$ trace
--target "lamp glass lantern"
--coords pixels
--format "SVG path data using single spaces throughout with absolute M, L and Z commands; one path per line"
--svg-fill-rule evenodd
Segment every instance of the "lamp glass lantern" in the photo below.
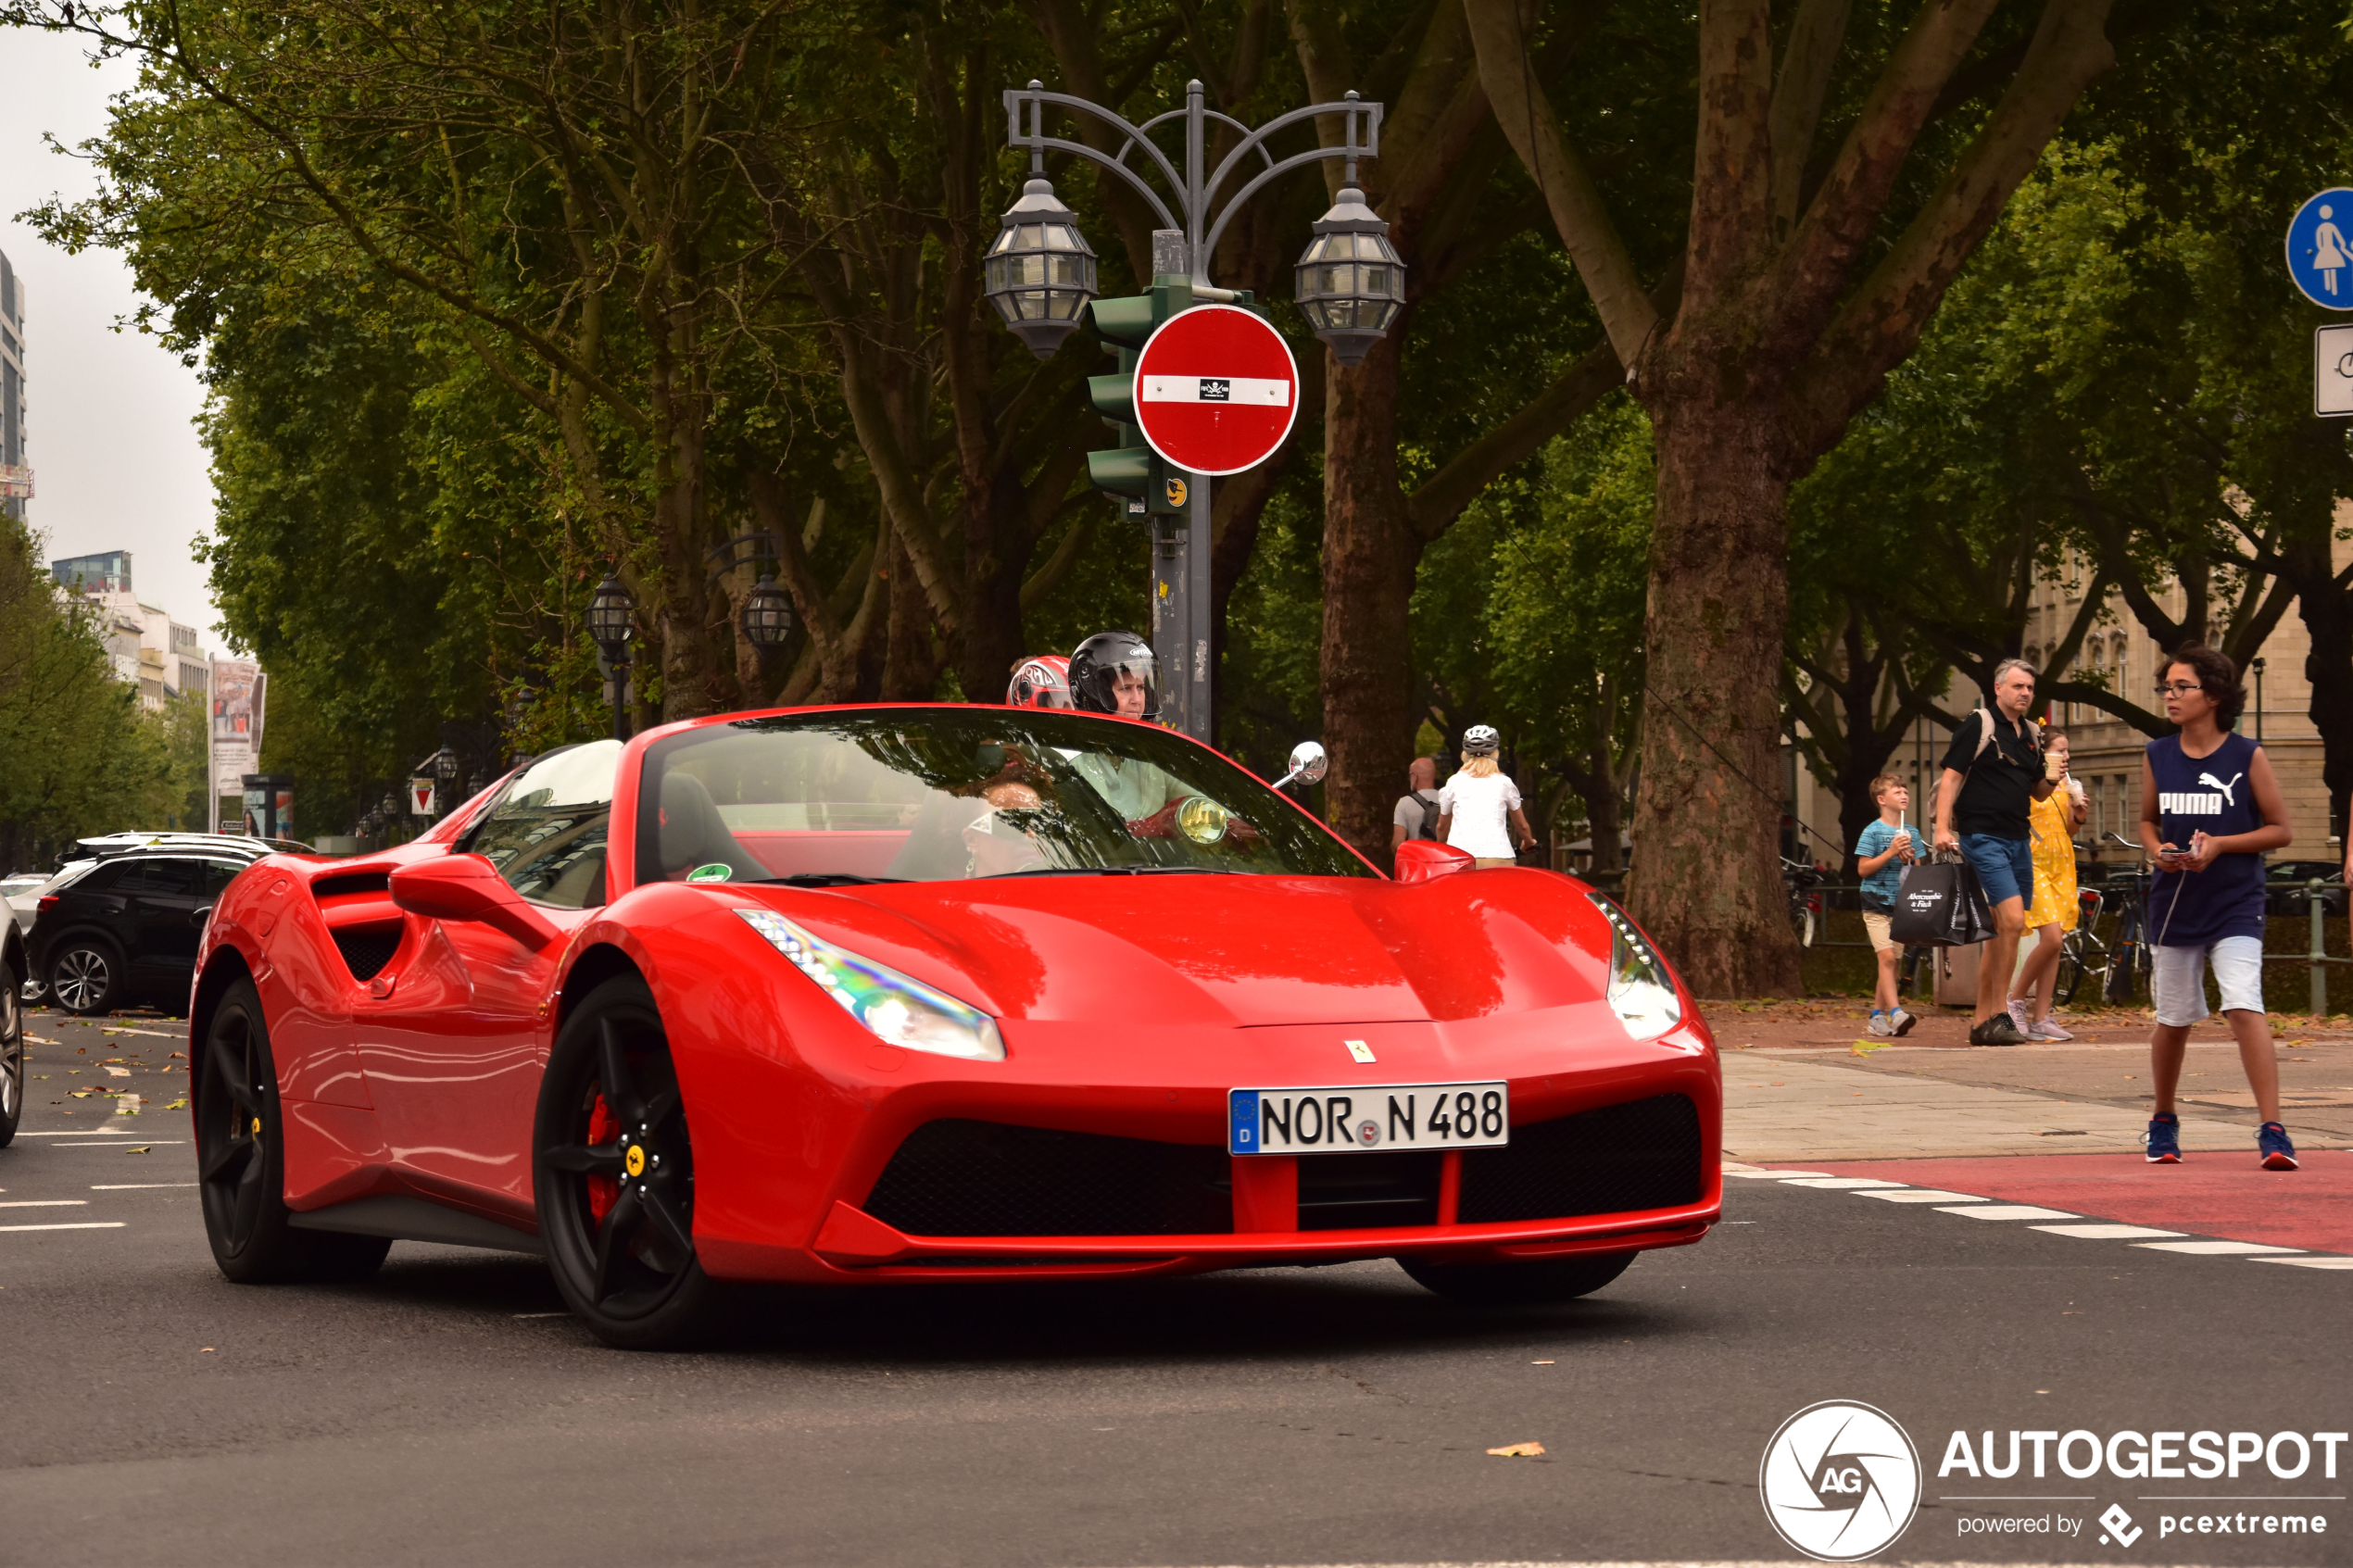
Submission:
M 1342 365 L 1355 366 L 1386 333 L 1404 301 L 1404 264 L 1388 237 L 1389 227 L 1367 205 L 1362 191 L 1352 183 L 1341 188 L 1332 207 L 1315 226 L 1315 235 L 1295 267 L 1295 300 L 1315 332 Z
M 1050 358 L 1078 325 L 1088 305 L 1098 294 L 1097 257 L 1077 226 L 1076 216 L 1056 198 L 1051 182 L 1039 175 L 1029 179 L 1019 200 L 1002 215 L 1000 233 L 985 257 L 985 293 L 1010 328 L 1040 360 Z
M 744 602 L 739 621 L 744 636 L 757 649 L 767 650 L 782 646 L 793 629 L 793 613 L 789 597 L 770 574 L 763 573 Z
M 617 578 L 609 575 L 592 595 L 585 616 L 589 638 L 610 659 L 617 660 L 624 657 L 634 633 L 635 600 Z

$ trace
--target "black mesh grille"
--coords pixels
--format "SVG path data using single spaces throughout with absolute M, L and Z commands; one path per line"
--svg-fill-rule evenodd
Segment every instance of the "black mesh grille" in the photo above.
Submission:
M 334 942 L 353 977 L 360 982 L 371 979 L 390 961 L 401 940 L 402 926 L 396 923 L 336 928 L 333 933 Z
M 863 1206 L 869 1213 L 906 1234 L 922 1236 L 1175 1235 L 1231 1232 L 1229 1159 L 1222 1147 L 1180 1145 L 964 1120 L 940 1120 L 917 1128 L 900 1147 Z
M 1702 1193 L 1701 1129 L 1697 1110 L 1686 1096 L 1665 1095 L 1513 1129 L 1508 1147 L 1465 1151 L 1459 1212 L 1462 1223 L 1483 1223 L 1551 1219 L 1666 1208 L 1696 1202 Z
M 1302 1157 L 1298 1160 L 1298 1228 L 1302 1231 L 1435 1224 L 1437 1221 L 1443 1153 L 1435 1150 L 1361 1153 Z
M 356 894 L 383 893 L 388 890 L 389 876 L 384 871 L 334 874 L 315 879 L 309 885 L 314 898 L 322 900 L 331 897 Z

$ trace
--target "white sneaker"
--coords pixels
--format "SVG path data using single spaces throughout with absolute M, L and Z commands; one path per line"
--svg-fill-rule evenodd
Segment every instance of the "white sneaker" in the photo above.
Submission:
M 2074 1038 L 2071 1033 L 2059 1026 L 2053 1019 L 2045 1018 L 2035 1022 L 2030 1032 L 2035 1039 L 2050 1041 L 2069 1041 Z
M 1892 1037 L 1894 1032 L 1888 1017 L 1884 1013 L 1874 1012 L 1869 1015 L 1866 1030 L 1870 1035 L 1878 1037 Z
M 1887 1015 L 1890 1035 L 1900 1037 L 1907 1034 L 1918 1022 L 1917 1016 L 1899 1007 Z
M 2011 1021 L 2020 1033 L 2030 1039 L 2038 1038 L 2032 1011 L 2032 1004 L 2030 1000 L 2012 999 L 2007 1004 L 2007 1010 Z

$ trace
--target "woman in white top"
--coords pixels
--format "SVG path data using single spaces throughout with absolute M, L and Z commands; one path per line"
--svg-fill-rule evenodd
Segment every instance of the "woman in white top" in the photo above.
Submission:
M 1536 844 L 1523 814 L 1521 798 L 1512 779 L 1501 771 L 1496 758 L 1500 739 L 1492 726 L 1476 725 L 1465 734 L 1462 769 L 1445 783 L 1440 793 L 1439 840 L 1472 854 L 1476 869 L 1516 864 L 1514 844 L 1526 850 Z

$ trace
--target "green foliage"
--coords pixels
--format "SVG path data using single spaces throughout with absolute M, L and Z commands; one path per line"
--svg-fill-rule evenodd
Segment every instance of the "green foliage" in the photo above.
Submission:
M 174 805 L 176 755 L 164 721 L 139 709 L 137 686 L 110 679 L 105 648 L 82 603 L 66 599 L 43 566 L 39 541 L 18 521 L 0 515 L 0 865 L 19 870 L 45 863 L 51 849 L 79 835 L 160 825 Z

